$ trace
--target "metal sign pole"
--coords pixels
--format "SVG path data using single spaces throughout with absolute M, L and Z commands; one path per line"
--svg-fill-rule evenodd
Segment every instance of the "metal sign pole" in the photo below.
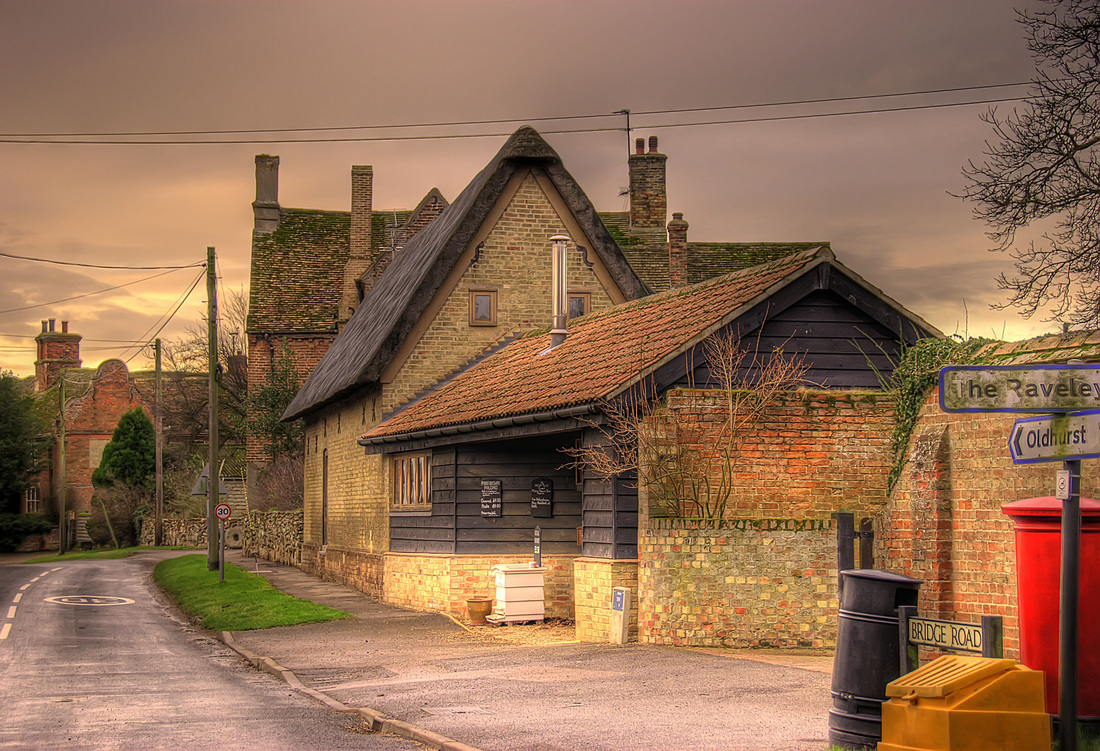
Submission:
M 1064 469 L 1070 473 L 1069 495 L 1063 502 L 1061 533 L 1061 576 L 1059 646 L 1059 707 L 1061 746 L 1062 751 L 1077 751 L 1077 672 L 1079 571 L 1081 519 L 1080 506 L 1080 489 L 1081 463 L 1079 459 L 1064 462 Z
M 219 536 L 220 540 L 219 545 L 219 581 L 224 582 L 225 545 L 225 519 L 219 520 L 220 526 L 220 531 Z

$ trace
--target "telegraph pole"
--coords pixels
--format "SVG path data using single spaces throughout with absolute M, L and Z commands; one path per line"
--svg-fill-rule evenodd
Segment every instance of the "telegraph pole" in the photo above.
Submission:
M 154 543 L 157 548 L 163 544 L 163 444 L 162 431 L 163 427 L 162 414 L 162 378 L 161 339 L 157 338 L 154 343 L 155 353 L 155 394 L 156 414 L 155 437 L 155 475 L 156 479 L 155 518 L 155 532 Z
M 59 437 L 59 553 L 63 554 L 66 550 L 67 533 L 66 482 L 66 451 L 65 381 L 66 377 L 65 369 L 61 368 L 58 382 L 59 388 L 59 412 L 60 416 Z
M 209 389 L 209 468 L 207 508 L 208 570 L 213 571 L 219 569 L 219 553 L 216 536 L 215 508 L 219 502 L 218 495 L 220 475 L 217 459 L 218 455 L 218 394 L 217 371 L 218 365 L 217 342 L 217 307 L 216 292 L 215 247 L 208 247 L 207 252 L 208 339 Z

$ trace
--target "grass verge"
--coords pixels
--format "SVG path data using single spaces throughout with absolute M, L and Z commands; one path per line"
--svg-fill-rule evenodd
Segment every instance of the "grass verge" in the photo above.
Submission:
M 193 617 L 205 628 L 216 631 L 241 631 L 328 621 L 351 617 L 347 613 L 289 595 L 275 588 L 264 578 L 246 571 L 233 564 L 225 563 L 225 581 L 220 583 L 218 571 L 208 571 L 206 556 L 199 554 L 168 559 L 158 564 L 154 571 L 154 580 L 176 603 L 180 608 Z
M 95 559 L 101 560 L 126 558 L 139 551 L 152 550 L 187 549 L 183 548 L 139 546 L 117 549 L 91 550 L 80 550 L 70 551 L 63 554 L 57 554 L 33 558 L 24 562 L 36 564 Z

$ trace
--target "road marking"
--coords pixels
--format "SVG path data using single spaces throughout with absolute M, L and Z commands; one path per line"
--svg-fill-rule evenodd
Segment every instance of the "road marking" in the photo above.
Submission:
M 29 583 L 24 585 L 20 588 L 20 591 L 25 591 L 32 585 Z
M 13 603 L 17 604 L 21 601 L 22 597 L 22 593 L 17 593 L 13 599 Z
M 7 639 L 9 634 L 11 630 L 11 623 L 5 623 L 0 629 L 0 640 Z
M 132 604 L 136 601 L 132 599 L 120 597 L 92 595 L 71 595 L 67 596 L 62 596 L 47 598 L 44 601 L 59 604 L 85 606 L 107 606 Z
M 16 612 L 17 608 L 13 605 L 14 606 L 10 606 L 7 615 L 7 619 L 14 619 Z

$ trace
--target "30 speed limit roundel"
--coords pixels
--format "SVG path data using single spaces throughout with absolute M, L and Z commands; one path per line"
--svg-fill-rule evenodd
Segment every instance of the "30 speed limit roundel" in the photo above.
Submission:
M 216 505 L 215 509 L 215 516 L 220 520 L 228 520 L 231 516 L 231 509 L 229 505 L 224 503 Z

